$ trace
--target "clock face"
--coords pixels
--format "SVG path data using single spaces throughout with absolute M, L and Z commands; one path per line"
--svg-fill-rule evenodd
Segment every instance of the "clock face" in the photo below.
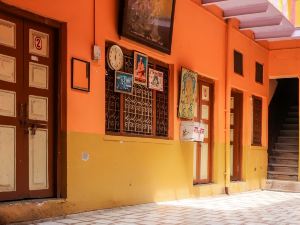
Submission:
M 118 70 L 122 69 L 123 65 L 124 58 L 122 50 L 118 45 L 113 45 L 109 48 L 108 52 L 107 57 L 109 67 L 113 70 L 119 71 Z

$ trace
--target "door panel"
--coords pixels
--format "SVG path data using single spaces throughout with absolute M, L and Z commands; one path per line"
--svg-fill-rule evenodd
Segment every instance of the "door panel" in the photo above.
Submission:
M 16 58 L 14 57 L 2 54 L 0 54 L 0 80 L 3 81 L 14 83 L 16 82 Z
M 4 19 L 0 19 L 0 44 L 6 46 L 13 48 L 16 48 L 16 23 L 12 22 L 14 21 Z
M 12 126 L 6 126 L 0 125 L 0 156 L 1 160 L 0 169 L 0 192 L 16 191 L 16 127 Z
M 1 90 L 0 88 L 0 116 L 16 117 L 16 92 L 12 91 Z
M 35 135 L 29 135 L 29 186 L 30 190 L 39 190 L 48 189 L 48 134 L 48 130 L 42 129 L 37 129 Z

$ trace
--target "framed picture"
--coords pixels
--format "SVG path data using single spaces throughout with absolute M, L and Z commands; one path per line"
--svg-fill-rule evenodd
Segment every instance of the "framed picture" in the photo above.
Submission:
M 148 56 L 145 55 L 137 52 L 134 52 L 134 83 L 140 84 L 146 86 L 147 86 L 148 70 Z
M 119 71 L 115 71 L 115 92 L 123 93 L 128 94 L 132 94 L 133 90 L 133 75 L 131 74 Z
M 175 0 L 122 0 L 120 6 L 120 14 L 119 31 L 120 35 L 138 42 L 163 52 L 170 54 L 171 50 L 172 38 L 174 15 L 175 4 Z
M 178 116 L 181 118 L 189 119 L 193 119 L 194 115 L 195 106 L 195 102 L 197 86 L 197 78 L 198 74 L 192 71 L 185 68 L 182 68 L 181 75 L 181 79 L 180 96 L 179 105 Z
M 163 76 L 164 76 L 163 72 L 159 71 L 149 68 L 149 78 L 148 85 L 149 83 L 149 88 L 152 89 L 159 91 L 163 91 Z
M 74 58 L 72 58 L 71 69 L 71 75 L 72 73 L 71 80 L 71 85 L 73 89 L 75 89 L 88 92 L 90 91 L 90 63 L 86 61 L 80 59 Z

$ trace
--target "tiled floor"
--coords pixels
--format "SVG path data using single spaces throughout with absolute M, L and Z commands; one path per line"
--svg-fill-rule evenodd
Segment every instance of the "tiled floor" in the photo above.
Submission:
M 33 222 L 28 224 L 54 225 L 75 224 L 81 225 L 102 224 L 135 225 L 133 224 L 144 225 L 155 225 L 178 224 L 184 225 L 205 224 L 223 225 L 226 224 L 262 224 L 277 225 L 300 224 L 300 193 L 288 193 L 263 191 L 261 192 L 252 192 L 228 196 L 222 196 L 206 198 L 194 199 L 166 202 L 147 204 L 129 207 L 125 207 L 108 210 L 102 210 L 68 216 L 62 219 L 55 219 L 45 222 Z

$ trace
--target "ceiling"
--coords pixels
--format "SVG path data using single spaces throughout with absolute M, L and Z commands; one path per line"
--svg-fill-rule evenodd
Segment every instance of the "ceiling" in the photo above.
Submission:
M 202 4 L 205 6 L 212 5 L 216 5 L 223 10 L 223 15 L 224 19 L 231 18 L 237 18 L 240 22 L 240 30 L 249 30 L 253 31 L 256 40 L 265 40 L 272 41 L 296 39 L 300 39 L 300 30 L 297 30 L 291 22 L 274 6 L 267 0 L 202 0 Z

